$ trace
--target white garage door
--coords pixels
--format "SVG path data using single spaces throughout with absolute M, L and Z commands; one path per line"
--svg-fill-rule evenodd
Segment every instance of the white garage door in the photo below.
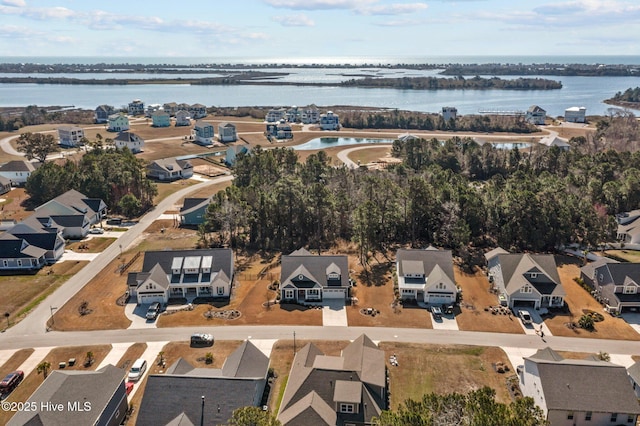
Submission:
M 453 296 L 449 295 L 435 294 L 429 294 L 429 296 L 427 302 L 431 304 L 442 304 L 451 303 L 454 301 Z
M 144 295 L 138 295 L 138 302 L 141 304 L 150 304 L 154 302 L 164 303 L 164 297 L 161 295 L 146 295 L 142 294 Z
M 323 299 L 345 299 L 345 290 L 343 289 L 324 289 L 323 292 Z

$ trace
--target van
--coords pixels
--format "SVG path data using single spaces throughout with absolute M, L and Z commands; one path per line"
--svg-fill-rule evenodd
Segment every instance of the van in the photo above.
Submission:
M 0 383 L 0 395 L 7 395 L 13 391 L 23 379 L 24 375 L 23 371 L 18 370 L 10 373 L 6 376 L 4 378 Z
M 153 302 L 149 307 L 146 314 L 146 319 L 149 320 L 155 320 L 157 317 L 160 311 L 160 303 L 156 302 Z
M 140 379 L 146 370 L 147 364 L 145 360 L 140 358 L 135 361 L 128 374 L 128 381 L 136 381 Z

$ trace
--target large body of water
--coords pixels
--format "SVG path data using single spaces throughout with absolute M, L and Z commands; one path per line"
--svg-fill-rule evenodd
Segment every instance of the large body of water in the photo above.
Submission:
M 346 105 L 401 109 L 425 112 L 439 112 L 443 106 L 455 106 L 461 114 L 472 114 L 484 110 L 504 111 L 525 110 L 533 104 L 541 106 L 551 116 L 561 116 L 568 106 L 585 106 L 589 115 L 606 114 L 610 106 L 601 102 L 628 88 L 640 86 L 640 77 L 542 77 L 562 81 L 563 89 L 543 91 L 473 90 L 414 90 L 301 86 L 248 85 L 218 86 L 193 86 L 184 84 L 115 86 L 109 85 L 0 84 L 0 106 L 60 105 L 94 109 L 100 103 L 120 107 L 137 98 L 148 104 L 171 102 L 201 103 L 205 105 L 223 107 L 248 106 L 285 106 L 314 104 L 320 106 Z M 225 63 L 230 64 L 253 63 L 270 64 L 295 63 L 337 64 L 492 63 L 575 63 L 640 64 L 640 57 L 632 56 L 598 57 L 588 56 L 560 57 L 451 57 L 380 58 L 320 58 L 296 59 L 278 58 L 266 59 L 222 58 L 215 60 L 204 58 L 10 58 L 0 58 L 0 62 L 65 63 L 138 63 L 157 64 L 161 63 L 184 64 Z M 390 77 L 435 75 L 437 70 L 419 71 L 407 69 L 365 68 L 266 68 L 262 70 L 290 73 L 280 81 L 299 82 L 338 82 L 351 78 L 355 74 Z M 121 74 L 65 74 L 57 75 L 78 78 L 106 78 L 159 77 L 159 75 Z M 204 75 L 167 74 L 161 77 L 173 78 L 178 77 L 200 78 Z M 220 75 L 219 71 L 212 71 L 209 76 Z

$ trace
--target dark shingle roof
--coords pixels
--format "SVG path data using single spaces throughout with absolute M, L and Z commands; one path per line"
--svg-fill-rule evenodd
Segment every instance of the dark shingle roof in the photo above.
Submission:
M 507 293 L 512 294 L 517 291 L 526 283 L 530 284 L 543 295 L 566 295 L 560 280 L 553 255 L 547 254 L 510 254 L 499 254 L 498 257 L 501 268 L 504 283 Z M 535 270 L 538 274 L 538 278 L 534 279 L 525 278 L 524 273 Z
M 455 279 L 453 269 L 453 260 L 451 250 L 428 250 L 406 249 L 399 249 L 396 254 L 397 261 L 399 270 L 398 275 L 404 275 L 405 273 L 403 266 L 415 267 L 415 264 L 411 263 L 417 261 L 422 262 L 425 276 L 430 275 L 436 265 L 439 265 L 451 281 L 455 283 Z M 405 260 L 409 263 L 404 264 Z M 408 273 L 412 271 L 407 271 Z
M 287 284 L 291 283 L 291 278 L 298 275 L 295 271 L 300 271 L 301 265 L 308 272 L 311 278 L 324 287 L 328 287 L 327 270 L 333 262 L 341 271 L 340 278 L 340 287 L 349 287 L 348 274 L 348 261 L 346 255 L 322 255 L 324 256 L 312 255 L 303 248 L 288 255 L 282 256 L 281 267 L 281 281 L 283 286 Z
M 183 206 L 180 210 L 180 214 L 188 214 L 196 210 L 206 206 L 210 203 L 211 199 L 209 198 L 185 198 Z
M 269 363 L 269 358 L 252 343 L 249 341 L 244 341 L 242 345 L 237 349 L 226 359 L 222 369 L 222 373 L 226 377 L 259 378 L 265 378 L 268 371 Z
M 36 168 L 33 164 L 27 161 L 21 160 L 14 160 L 6 163 L 0 166 L 0 172 L 33 172 Z
M 149 272 L 158 263 L 166 273 L 171 271 L 172 262 L 175 257 L 202 256 L 213 256 L 211 271 L 224 271 L 227 277 L 232 277 L 233 273 L 233 254 L 232 249 L 218 248 L 212 249 L 177 250 L 157 251 L 148 251 L 144 253 L 144 258 L 142 272 Z

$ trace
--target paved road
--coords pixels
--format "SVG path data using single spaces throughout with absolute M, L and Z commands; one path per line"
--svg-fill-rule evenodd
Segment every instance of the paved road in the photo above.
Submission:
M 101 270 L 105 267 L 123 251 L 158 217 L 183 197 L 192 192 L 222 182 L 232 180 L 234 176 L 223 176 L 185 188 L 169 196 L 163 200 L 150 212 L 143 216 L 139 223 L 132 227 L 114 243 L 109 246 L 97 257 L 34 309 L 27 317 L 0 336 L 0 347 L 4 347 L 7 340 L 16 335 L 31 335 L 37 338 L 46 333 L 46 323 L 51 314 L 51 307 L 61 307 Z
M 389 147 L 393 144 L 376 144 L 374 145 L 360 146 L 356 147 L 348 148 L 338 152 L 337 156 L 339 160 L 343 162 L 348 168 L 355 168 L 360 167 L 348 157 L 351 152 L 359 150 L 374 148 L 385 147 Z

